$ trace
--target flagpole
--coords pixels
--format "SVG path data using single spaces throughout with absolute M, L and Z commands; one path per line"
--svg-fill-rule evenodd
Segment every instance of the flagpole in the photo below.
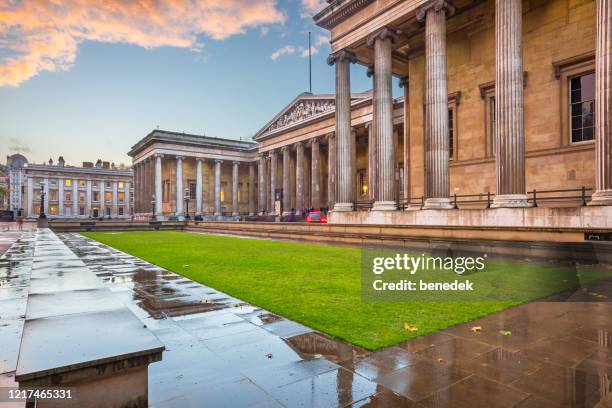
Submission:
M 309 92 L 312 93 L 312 71 L 311 52 L 311 33 L 309 30 L 308 37 L 308 46 L 309 66 Z

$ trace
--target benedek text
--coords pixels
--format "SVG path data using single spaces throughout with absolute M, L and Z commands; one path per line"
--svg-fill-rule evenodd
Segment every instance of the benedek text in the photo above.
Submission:
M 473 291 L 473 284 L 470 280 L 462 281 L 455 280 L 454 282 L 426 282 L 420 279 L 417 285 L 417 282 L 406 280 L 402 280 L 395 282 L 384 282 L 381 280 L 375 280 L 373 283 L 373 289 L 377 291 L 418 291 L 416 290 L 425 291 Z

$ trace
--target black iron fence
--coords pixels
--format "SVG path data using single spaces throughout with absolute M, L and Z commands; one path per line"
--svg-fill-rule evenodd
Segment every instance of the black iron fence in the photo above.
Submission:
M 581 188 L 571 189 L 543 190 L 532 190 L 527 192 L 528 200 L 532 207 L 538 207 L 539 204 L 547 202 L 556 202 L 575 203 L 581 206 L 586 206 L 591 198 L 593 188 L 582 186 Z M 457 209 L 465 206 L 474 207 L 491 208 L 496 194 L 489 192 L 475 194 L 454 194 L 450 197 L 453 207 Z M 415 208 L 423 208 L 426 197 L 422 196 L 420 197 L 404 198 L 397 200 L 398 209 Z M 370 210 L 373 205 L 373 200 L 364 200 L 354 202 L 354 208 L 357 210 Z

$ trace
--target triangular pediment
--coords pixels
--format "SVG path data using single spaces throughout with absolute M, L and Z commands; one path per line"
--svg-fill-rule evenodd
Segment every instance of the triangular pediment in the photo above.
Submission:
M 325 116 L 335 111 L 335 94 L 318 94 L 302 93 L 295 98 L 280 112 L 259 131 L 254 137 L 255 140 L 269 134 L 279 132 L 288 129 L 319 117 Z M 369 96 L 369 94 L 353 94 L 352 101 L 363 99 Z

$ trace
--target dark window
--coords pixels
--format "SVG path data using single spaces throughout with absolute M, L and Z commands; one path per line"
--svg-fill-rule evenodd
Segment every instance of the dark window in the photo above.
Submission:
M 79 215 L 84 216 L 85 214 L 85 207 L 81 206 L 80 208 L 79 206 Z
M 118 214 L 119 216 L 123 216 L 124 214 L 124 207 L 118 207 Z
M 359 177 L 359 193 L 361 196 L 365 196 L 367 194 L 368 190 L 368 182 L 366 172 L 362 170 L 363 171 L 360 171 L 358 175 Z
M 190 180 L 188 181 L 189 191 L 189 197 L 193 199 L 197 198 L 196 197 L 196 182 L 194 181 Z
M 454 157 L 454 119 L 453 115 L 454 113 L 453 109 L 449 109 L 448 111 L 448 115 L 449 119 L 448 118 L 449 136 L 449 157 L 452 158 Z
M 595 101 L 595 74 L 589 74 L 571 78 L 569 87 L 570 97 L 570 135 L 572 143 L 577 143 L 594 139 Z

